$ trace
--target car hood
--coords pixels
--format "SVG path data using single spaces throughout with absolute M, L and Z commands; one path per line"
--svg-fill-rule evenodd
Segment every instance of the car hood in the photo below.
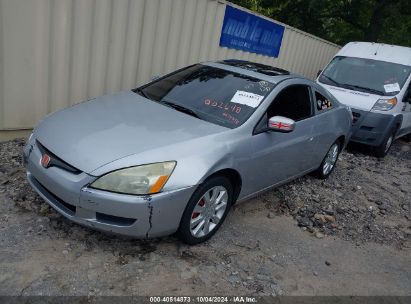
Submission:
M 124 157 L 164 147 L 164 158 L 158 161 L 167 161 L 167 146 L 224 131 L 228 129 L 196 118 L 144 98 L 138 94 L 128 91 L 99 97 L 89 101 L 81 103 L 49 115 L 35 128 L 34 135 L 39 142 L 51 152 L 64 161 L 82 171 L 89 173 L 104 165 Z
M 382 96 L 377 95 L 364 92 L 355 91 L 347 89 L 324 84 L 317 82 L 322 86 L 328 90 L 332 95 L 336 97 L 338 101 L 344 104 L 353 108 L 362 110 L 366 111 L 370 111 L 374 105 Z

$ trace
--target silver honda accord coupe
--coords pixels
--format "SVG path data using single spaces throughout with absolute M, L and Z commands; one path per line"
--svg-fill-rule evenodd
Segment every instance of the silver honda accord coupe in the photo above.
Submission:
M 240 60 L 226 60 L 192 65 L 174 72 L 135 89 L 95 98 L 49 115 L 35 128 L 24 149 L 24 156 L 28 181 L 44 200 L 65 217 L 77 223 L 100 230 L 141 238 L 157 237 L 176 233 L 182 241 L 192 245 L 207 240 L 218 230 L 234 202 L 244 201 L 265 190 L 285 183 L 310 172 L 320 178 L 327 178 L 335 167 L 339 154 L 349 139 L 352 120 L 351 112 L 324 89 L 311 81 L 278 68 Z

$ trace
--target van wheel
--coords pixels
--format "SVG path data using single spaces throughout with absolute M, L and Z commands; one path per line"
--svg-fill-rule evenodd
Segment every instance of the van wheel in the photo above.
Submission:
M 320 179 L 327 179 L 334 169 L 339 155 L 341 151 L 341 145 L 340 141 L 336 140 L 338 141 L 334 142 L 328 151 L 321 164 L 319 168 L 315 171 L 314 171 L 312 175 Z
M 403 135 L 403 140 L 406 142 L 411 142 L 411 133 L 408 134 L 404 136 Z
M 229 211 L 233 198 L 233 188 L 231 182 L 225 177 L 221 176 L 217 176 L 211 178 L 198 187 L 191 197 L 183 214 L 177 234 L 180 240 L 188 244 L 192 245 L 204 242 L 213 236 L 222 224 Z
M 395 127 L 391 132 L 388 133 L 380 145 L 380 146 L 374 148 L 374 155 L 379 158 L 384 158 L 388 153 L 395 139 L 396 129 Z

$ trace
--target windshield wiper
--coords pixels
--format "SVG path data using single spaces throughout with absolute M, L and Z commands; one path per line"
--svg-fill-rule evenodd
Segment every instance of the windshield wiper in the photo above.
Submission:
M 374 89 L 360 86 L 356 85 L 347 84 L 343 84 L 343 86 L 349 89 L 359 89 L 370 93 L 374 93 L 379 95 L 383 95 L 384 97 L 385 93 L 384 92 Z
M 197 118 L 200 118 L 198 114 L 194 111 L 181 105 L 168 101 L 163 99 L 159 102 L 162 103 L 169 107 L 170 107 L 176 110 L 187 114 Z
M 142 90 L 144 89 L 139 88 L 135 88 L 137 89 L 133 90 L 133 92 L 138 93 L 138 94 L 143 96 L 144 97 L 151 100 L 151 98 Z
M 322 76 L 333 83 L 334 84 L 338 86 L 342 85 L 336 81 L 332 78 L 324 74 L 320 75 Z
M 349 89 L 353 89 L 353 90 L 357 89 L 365 91 L 370 93 L 374 93 L 380 95 L 385 95 L 384 92 L 374 89 L 360 86 L 356 85 L 348 84 L 343 84 L 336 81 L 332 78 L 326 75 L 322 74 L 321 76 L 325 77 L 327 79 L 337 86 Z

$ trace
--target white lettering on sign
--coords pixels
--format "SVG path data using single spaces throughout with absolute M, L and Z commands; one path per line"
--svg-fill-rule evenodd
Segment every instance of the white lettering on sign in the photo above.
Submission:
M 391 83 L 393 84 L 388 84 L 384 85 L 384 89 L 386 93 L 397 92 L 397 91 L 399 92 L 400 91 L 400 87 L 398 83 Z
M 234 95 L 231 100 L 231 102 L 246 105 L 251 107 L 254 108 L 258 107 L 264 96 L 244 91 L 237 90 L 237 91 Z

